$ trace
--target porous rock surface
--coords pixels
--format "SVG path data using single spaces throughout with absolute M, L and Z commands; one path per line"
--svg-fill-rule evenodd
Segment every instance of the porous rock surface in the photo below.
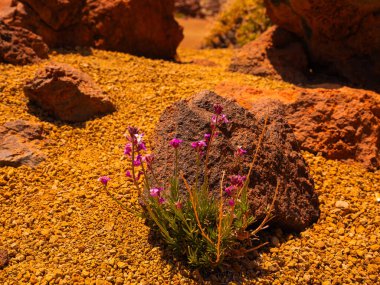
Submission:
M 87 120 L 95 116 L 104 115 L 115 111 L 115 107 L 88 75 L 68 65 L 55 63 L 38 70 L 34 78 L 28 82 L 24 87 L 24 92 L 31 102 L 36 104 L 49 113 L 62 121 L 73 122 L 79 122 Z
M 21 120 L 7 122 L 0 127 L 0 166 L 10 166 L 17 167 L 23 165 L 34 167 L 43 161 L 45 157 L 39 150 L 39 143 L 42 138 L 43 129 L 40 125 Z
M 250 112 L 235 103 L 209 91 L 203 91 L 189 100 L 181 100 L 165 110 L 161 117 L 156 129 L 156 142 L 154 151 L 156 160 L 156 172 L 161 180 L 171 175 L 173 170 L 174 152 L 167 143 L 174 137 L 181 138 L 184 142 L 180 150 L 179 161 L 179 168 L 184 171 L 185 175 L 189 181 L 194 181 L 196 170 L 196 156 L 189 144 L 193 141 L 203 139 L 203 135 L 210 132 L 210 120 L 215 102 L 225 107 L 224 112 L 230 120 L 229 124 L 220 128 L 221 133 L 210 153 L 210 183 L 217 196 L 222 171 L 226 170 L 227 174 L 237 174 L 239 168 L 233 155 L 239 145 L 248 150 L 248 155 L 244 158 L 242 174 L 246 174 L 260 135 L 264 127 L 264 114 L 260 111 L 256 114 Z M 277 183 L 280 182 L 279 194 L 274 207 L 275 218 L 271 221 L 286 230 L 303 230 L 317 220 L 319 215 L 318 198 L 314 190 L 314 183 L 308 172 L 308 168 L 299 151 L 297 142 L 290 127 L 279 112 L 274 112 L 269 115 L 267 130 L 250 179 L 249 190 L 249 200 L 251 212 L 258 220 L 262 219 L 266 212 L 266 208 L 272 201 Z
M 137 55 L 155 58 L 173 59 L 176 55 L 176 49 L 183 37 L 182 29 L 173 18 L 174 0 L 132 0 L 128 1 L 120 0 L 115 1 L 101 0 L 56 0 L 52 1 L 18 0 L 14 9 L 3 16 L 3 20 L 11 24 L 26 28 L 41 36 L 49 46 L 54 48 L 65 47 L 88 46 L 102 49 L 126 52 Z
M 315 153 L 321 152 L 326 158 L 345 160 L 354 160 L 359 162 L 369 169 L 374 170 L 380 168 L 380 96 L 374 93 L 361 90 L 346 88 L 342 88 L 337 90 L 323 90 L 300 92 L 297 101 L 286 106 L 286 117 L 289 123 L 293 128 L 298 141 L 303 149 Z
M 309 55 L 314 66 L 318 66 L 343 76 L 352 82 L 375 88 L 380 88 L 380 66 L 380 1 L 374 1 L 364 0 L 360 1 L 346 0 L 331 1 L 327 0 L 265 0 L 268 15 L 274 23 L 301 37 L 308 48 Z
M 229 70 L 232 71 L 284 80 L 299 83 L 305 81 L 308 70 L 308 61 L 304 47 L 298 38 L 293 34 L 274 25 L 261 35 L 255 40 L 247 44 L 237 51 L 232 60 Z
M 22 65 L 34 63 L 39 61 L 42 59 L 48 58 L 48 54 L 49 50 L 47 45 L 43 41 L 41 37 L 23 28 L 10 26 L 6 24 L 0 20 L 0 62 L 8 63 L 18 65 Z

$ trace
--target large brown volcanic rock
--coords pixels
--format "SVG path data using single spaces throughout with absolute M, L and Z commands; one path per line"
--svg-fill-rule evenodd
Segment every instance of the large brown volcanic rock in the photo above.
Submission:
M 224 112 L 230 120 L 229 124 L 218 129 L 222 134 L 217 140 L 210 154 L 210 181 L 215 195 L 217 195 L 222 171 L 226 170 L 228 174 L 238 174 L 239 169 L 234 158 L 234 153 L 239 145 L 248 150 L 248 154 L 244 159 L 243 168 L 240 174 L 246 174 L 253 154 L 264 126 L 263 113 L 260 111 L 254 114 L 239 106 L 234 102 L 221 97 L 211 91 L 203 91 L 190 100 L 179 101 L 164 111 L 161 117 L 156 130 L 155 159 L 155 167 L 160 181 L 170 176 L 173 170 L 174 152 L 169 145 L 169 141 L 176 136 L 181 138 L 184 142 L 180 149 L 179 162 L 179 168 L 184 171 L 185 175 L 189 181 L 194 181 L 196 170 L 196 156 L 194 150 L 190 147 L 190 143 L 197 140 L 203 139 L 203 134 L 210 133 L 210 120 L 215 102 L 225 107 Z M 273 222 L 288 230 L 302 230 L 309 226 L 319 218 L 318 197 L 314 191 L 314 184 L 304 160 L 298 149 L 298 145 L 291 128 L 280 113 L 272 112 L 269 116 L 268 129 L 265 133 L 264 140 L 252 173 L 249 186 L 249 198 L 251 211 L 258 219 L 262 219 L 266 212 L 266 207 L 273 199 L 277 181 L 280 181 L 279 197 L 275 203 L 274 218 Z
M 182 29 L 173 18 L 174 0 L 118 0 L 114 1 L 104 0 L 55 0 L 51 1 L 19 0 L 15 8 L 7 16 L 3 16 L 4 20 L 13 25 L 24 27 L 41 36 L 50 47 L 64 47 L 89 46 L 102 49 L 120 51 L 143 56 L 155 58 L 173 59 L 176 55 L 176 49 L 183 37 Z
M 265 0 L 268 15 L 274 23 L 294 33 L 303 39 L 307 45 L 313 65 L 321 66 L 341 75 L 355 83 L 364 84 L 370 87 L 380 88 L 380 1 L 360 0 L 362 1 L 346 0 Z
M 71 122 L 78 122 L 87 120 L 95 116 L 103 115 L 115 111 L 115 107 L 103 93 L 101 89 L 96 85 L 88 75 L 65 64 L 51 64 L 37 71 L 35 78 L 26 84 L 24 88 L 25 95 L 29 98 L 31 102 L 35 103 L 48 112 L 60 120 Z
M 240 72 L 260 76 L 266 76 L 277 79 L 281 79 L 293 82 L 305 82 L 308 71 L 308 60 L 303 45 L 295 35 L 277 26 L 273 26 L 255 40 L 247 44 L 237 51 L 229 67 L 230 71 Z
M 11 63 L 11 64 L 22 65 L 34 63 L 39 61 L 42 59 L 48 58 L 48 54 L 49 50 L 47 45 L 43 42 L 41 38 L 35 34 L 23 28 L 10 26 L 0 21 L 0 62 Z

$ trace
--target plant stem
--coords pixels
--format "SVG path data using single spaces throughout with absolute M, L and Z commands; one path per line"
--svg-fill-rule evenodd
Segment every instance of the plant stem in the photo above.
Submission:
M 217 257 L 215 262 L 216 264 L 219 263 L 220 259 L 220 248 L 222 233 L 222 227 L 223 209 L 223 185 L 225 173 L 225 171 L 222 172 L 222 177 L 220 187 L 220 199 L 219 212 L 218 231 L 217 251 Z

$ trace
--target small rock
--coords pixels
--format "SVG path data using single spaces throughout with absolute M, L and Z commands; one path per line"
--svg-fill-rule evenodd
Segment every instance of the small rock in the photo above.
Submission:
M 128 264 L 124 262 L 118 262 L 117 264 L 118 268 L 123 269 L 129 266 L 128 265 Z
M 345 209 L 347 209 L 349 207 L 349 203 L 348 202 L 339 200 L 339 201 L 336 202 L 335 205 L 336 208 Z
M 58 119 L 70 122 L 78 122 L 85 121 L 97 115 L 103 115 L 115 111 L 115 107 L 103 93 L 102 91 L 88 75 L 65 64 L 51 64 L 37 71 L 35 78 L 28 82 L 24 87 L 24 92 L 31 102 L 35 103 Z
M 5 249 L 0 249 L 0 269 L 4 268 L 9 262 L 9 258 L 8 251 L 4 250 Z
M 325 247 L 325 243 L 323 241 L 319 241 L 315 243 L 315 245 L 317 248 L 324 249 Z

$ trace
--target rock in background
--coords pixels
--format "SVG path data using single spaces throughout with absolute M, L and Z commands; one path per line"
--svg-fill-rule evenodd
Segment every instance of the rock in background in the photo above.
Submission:
M 240 72 L 253 75 L 269 77 L 277 79 L 300 83 L 305 82 L 309 73 L 308 60 L 305 49 L 301 41 L 293 34 L 277 26 L 273 26 L 255 40 L 247 44 L 236 52 L 229 67 L 230 71 Z
M 293 128 L 298 141 L 303 149 L 316 154 L 320 152 L 325 157 L 330 159 L 349 160 L 357 161 L 365 166 L 368 170 L 375 170 L 380 168 L 380 96 L 371 92 L 368 92 L 346 88 L 336 90 L 322 90 L 301 92 L 297 100 L 286 107 L 286 116 L 290 124 Z
M 268 14 L 274 23 L 302 38 L 307 47 L 312 65 L 318 69 L 342 76 L 353 83 L 380 90 L 380 1 L 363 1 L 341 0 L 334 1 L 326 0 L 265 0 Z
M 56 0 L 52 1 L 18 0 L 14 8 L 6 14 L 2 16 L 4 21 L 12 25 L 25 28 L 41 36 L 46 43 L 52 48 L 85 46 L 108 50 L 119 51 L 154 58 L 173 59 L 176 55 L 176 49 L 183 37 L 182 29 L 173 18 L 174 6 L 174 0 L 135 0 L 127 1 L 119 0 L 115 1 L 101 0 Z
M 204 91 L 189 100 L 180 101 L 165 110 L 161 117 L 156 130 L 156 142 L 154 151 L 156 159 L 155 164 L 156 172 L 161 181 L 173 174 L 174 151 L 169 145 L 169 141 L 174 137 L 181 138 L 184 142 L 180 149 L 179 162 L 179 168 L 184 171 L 185 175 L 189 181 L 194 181 L 196 170 L 196 156 L 194 151 L 190 146 L 191 142 L 202 139 L 205 133 L 210 133 L 210 120 L 215 102 L 221 104 L 230 121 L 228 125 L 220 128 L 221 135 L 216 141 L 210 155 L 210 183 L 215 194 L 219 193 L 219 183 L 222 171 L 226 169 L 227 175 L 238 174 L 234 153 L 239 145 L 248 150 L 248 155 L 244 158 L 242 174 L 246 174 L 255 149 L 264 126 L 264 114 L 260 111 L 256 114 L 250 112 L 231 101 L 221 97 L 211 91 Z M 310 175 L 306 164 L 298 148 L 298 144 L 294 136 L 291 128 L 280 113 L 274 113 L 269 116 L 268 128 L 250 179 L 249 199 L 252 212 L 258 219 L 262 219 L 266 212 L 266 208 L 272 201 L 278 179 L 280 183 L 279 195 L 275 205 L 273 222 L 287 230 L 302 230 L 309 226 L 317 220 L 319 215 L 318 199 L 314 189 L 314 183 Z
M 36 104 L 49 113 L 58 119 L 69 122 L 79 122 L 87 120 L 95 116 L 104 115 L 115 111 L 115 107 L 88 75 L 65 64 L 51 64 L 39 70 L 38 70 L 34 78 L 25 85 L 24 89 L 25 95 L 29 98 L 31 102 Z
M 18 65 L 23 65 L 28 64 L 35 63 L 43 59 L 48 58 L 48 54 L 49 50 L 47 45 L 43 41 L 41 37 L 23 28 L 10 26 L 4 23 L 0 19 L 0 62 L 8 63 Z

